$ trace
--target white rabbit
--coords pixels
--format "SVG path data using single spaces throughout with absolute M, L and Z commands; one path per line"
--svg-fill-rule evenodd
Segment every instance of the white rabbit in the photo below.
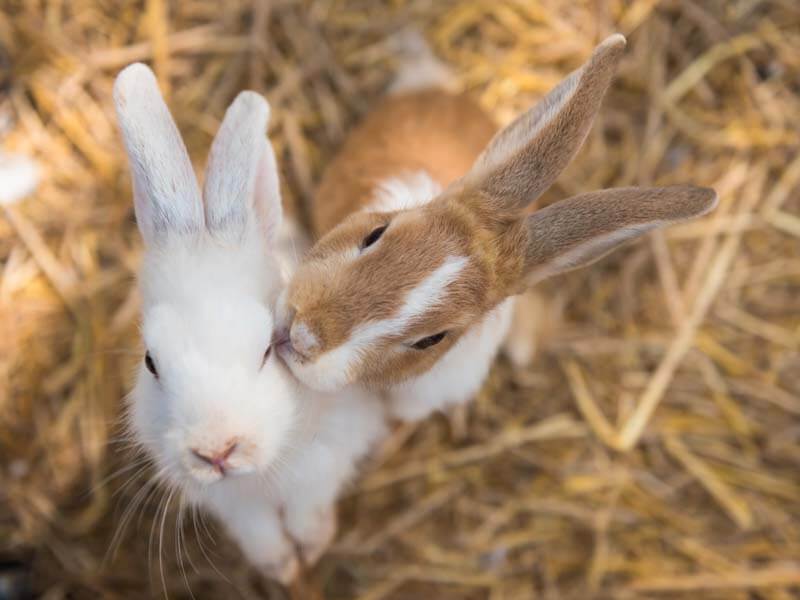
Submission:
M 285 583 L 296 574 L 300 562 L 293 544 L 300 546 L 304 560 L 311 564 L 325 548 L 335 532 L 334 501 L 343 484 L 354 474 L 356 462 L 386 430 L 380 403 L 360 390 L 345 390 L 335 395 L 315 393 L 298 384 L 273 351 L 273 305 L 284 285 L 276 249 L 282 214 L 275 157 L 265 134 L 269 108 L 264 98 L 252 92 L 242 92 L 229 108 L 211 149 L 204 188 L 201 192 L 180 134 L 159 92 L 154 75 L 145 65 L 134 64 L 121 71 L 113 89 L 118 117 L 133 176 L 135 213 L 146 246 L 140 276 L 143 339 L 147 351 L 127 405 L 131 433 L 157 465 L 158 477 L 179 488 L 187 500 L 211 511 L 224 525 L 252 563 Z
M 278 348 L 298 378 L 314 389 L 333 391 L 355 383 L 381 390 L 388 396 L 392 415 L 405 420 L 418 420 L 434 410 L 470 399 L 481 385 L 509 327 L 514 296 L 552 275 L 590 264 L 623 243 L 655 228 L 699 216 L 713 209 L 717 200 L 714 190 L 689 186 L 611 189 L 575 196 L 530 214 L 526 209 L 552 184 L 583 143 L 623 53 L 626 38 L 614 34 L 599 45 L 585 65 L 567 77 L 538 104 L 497 134 L 490 117 L 465 97 L 432 87 L 402 91 L 386 99 L 352 132 L 324 174 L 311 210 L 317 235 L 322 236 L 300 265 L 280 301 L 278 314 L 287 342 Z

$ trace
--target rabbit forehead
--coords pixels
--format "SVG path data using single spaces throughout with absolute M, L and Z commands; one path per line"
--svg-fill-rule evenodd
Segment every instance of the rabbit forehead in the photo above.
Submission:
M 167 349 L 177 351 L 189 348 L 236 352 L 240 347 L 247 350 L 249 341 L 270 334 L 273 327 L 272 300 L 282 290 L 283 282 L 276 263 L 256 240 L 243 246 L 228 247 L 207 236 L 191 240 L 183 239 L 167 245 L 157 251 L 146 252 L 141 272 L 140 284 L 143 300 L 144 331 L 146 339 L 161 340 Z
M 142 335 L 146 346 L 156 355 L 158 360 L 168 362 L 189 356 L 215 363 L 235 363 L 241 360 L 258 361 L 270 343 L 274 326 L 274 316 L 268 308 L 252 297 L 210 294 L 190 302 L 175 302 L 163 301 L 146 309 L 143 316 Z
M 140 285 L 145 305 L 164 300 L 174 303 L 190 304 L 198 299 L 226 295 L 226 300 L 231 301 L 240 296 L 262 299 L 270 299 L 278 294 L 285 284 L 276 256 L 269 251 L 254 232 L 238 244 L 227 244 L 208 234 L 172 238 L 160 247 L 147 250 L 141 268 Z
M 308 327 L 320 337 L 324 346 L 331 348 L 354 336 L 363 339 L 363 331 L 375 322 L 395 323 L 393 334 L 401 334 L 407 325 L 422 317 L 431 308 L 445 301 L 448 296 L 461 295 L 468 291 L 456 284 L 478 275 L 471 260 L 471 243 L 467 233 L 447 212 L 418 209 L 392 215 L 363 213 L 355 216 L 325 237 L 294 276 L 290 289 L 290 302 L 300 315 L 309 319 Z M 388 223 L 388 227 L 378 241 L 368 248 L 359 250 L 364 238 L 377 227 Z M 398 319 L 402 312 L 406 317 Z

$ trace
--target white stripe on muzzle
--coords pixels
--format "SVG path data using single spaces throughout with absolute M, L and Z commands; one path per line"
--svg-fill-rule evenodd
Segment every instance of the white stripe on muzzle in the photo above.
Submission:
M 441 303 L 447 287 L 454 282 L 468 263 L 468 258 L 461 256 L 450 256 L 435 270 L 406 295 L 403 305 L 392 317 L 359 325 L 353 331 L 348 340 L 336 348 L 321 355 L 315 362 L 314 367 L 329 372 L 346 373 L 352 368 L 367 349 L 377 341 L 387 336 L 401 334 L 413 321 Z

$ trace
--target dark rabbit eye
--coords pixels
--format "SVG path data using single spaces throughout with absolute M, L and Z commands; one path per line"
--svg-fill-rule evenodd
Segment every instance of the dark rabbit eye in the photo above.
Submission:
M 441 342 L 446 336 L 447 332 L 445 331 L 429 336 L 418 341 L 411 346 L 415 349 L 423 350 L 433 346 Z
M 365 249 L 373 244 L 378 241 L 385 231 L 389 225 L 384 225 L 373 230 L 365 237 L 360 246 L 360 249 Z
M 144 361 L 147 369 L 157 380 L 159 376 L 154 362 L 154 361 L 151 355 L 148 350 L 145 355 Z

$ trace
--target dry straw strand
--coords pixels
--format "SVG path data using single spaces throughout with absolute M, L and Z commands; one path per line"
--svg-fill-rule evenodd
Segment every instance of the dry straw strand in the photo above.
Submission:
M 174 598 L 464 600 L 540 598 L 789 599 L 800 592 L 800 444 L 797 437 L 800 414 L 800 4 L 786 0 L 574 0 L 195 0 L 184 2 L 161 0 L 0 0 L 0 143 L 3 151 L 30 155 L 41 165 L 41 185 L 28 199 L 0 211 L 0 589 L 29 589 L 42 598 Z M 539 312 L 535 359 L 523 366 L 501 356 L 477 399 L 459 415 L 396 428 L 340 502 L 341 532 L 326 557 L 289 591 L 257 576 L 209 517 L 161 505 L 164 489 L 146 483 L 154 471 L 132 451 L 119 423 L 132 372 L 141 359 L 135 276 L 142 250 L 132 213 L 129 176 L 110 98 L 113 78 L 128 62 L 145 61 L 153 67 L 198 168 L 227 105 L 242 88 L 264 92 L 273 107 L 269 133 L 280 165 L 287 212 L 306 220 L 307 199 L 347 131 L 380 97 L 397 65 L 391 35 L 409 24 L 420 29 L 466 91 L 501 123 L 507 123 L 586 59 L 596 43 L 616 30 L 629 37 L 625 58 L 584 148 L 541 204 L 600 187 L 692 183 L 716 187 L 721 201 L 715 213 L 619 251 L 593 266 L 542 284 L 528 310 Z M 163 569 L 148 558 L 149 532 L 163 523 Z M 123 515 L 130 523 L 114 534 Z

